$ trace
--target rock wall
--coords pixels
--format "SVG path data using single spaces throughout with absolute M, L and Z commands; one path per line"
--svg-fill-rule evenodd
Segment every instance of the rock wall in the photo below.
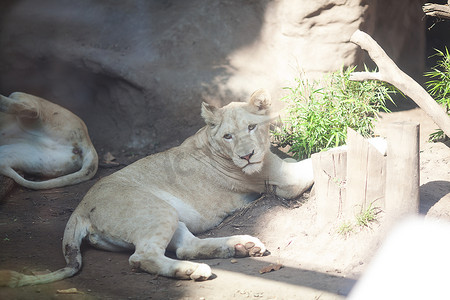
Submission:
M 420 1 L 358 0 L 259 0 L 210 1 L 206 0 L 141 1 L 47 0 L 3 0 L 0 5 L 0 93 L 8 94 L 14 91 L 28 92 L 49 99 L 70 109 L 85 120 L 94 143 L 100 152 L 128 148 L 150 152 L 177 144 L 203 125 L 199 115 L 201 101 L 222 105 L 232 101 L 244 101 L 256 88 L 267 87 L 276 100 L 283 95 L 283 88 L 291 83 L 301 70 L 311 77 L 346 66 L 367 62 L 367 57 L 354 45 L 348 42 L 350 36 L 358 27 L 373 35 L 393 58 L 410 74 L 417 75 L 423 71 L 425 37 Z

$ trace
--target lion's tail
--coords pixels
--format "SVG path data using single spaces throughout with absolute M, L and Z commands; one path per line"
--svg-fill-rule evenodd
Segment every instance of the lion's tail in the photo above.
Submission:
M 98 156 L 94 148 L 92 147 L 87 149 L 86 153 L 83 153 L 83 164 L 81 168 L 76 172 L 65 175 L 47 180 L 41 181 L 31 181 L 24 178 L 18 174 L 15 170 L 10 167 L 2 171 L 3 175 L 7 176 L 11 178 L 17 183 L 27 188 L 34 189 L 47 189 L 61 187 L 76 184 L 88 180 L 94 176 L 97 171 L 98 167 Z
M 7 270 L 0 270 L 0 286 L 7 286 L 12 288 L 30 285 L 44 284 L 64 279 L 65 278 L 73 276 L 78 270 L 69 267 L 65 267 L 57 271 L 46 274 L 38 275 L 26 275 L 18 272 Z
M 4 286 L 13 287 L 19 287 L 29 285 L 33 285 L 49 283 L 67 278 L 72 276 L 80 270 L 82 265 L 81 246 L 82 239 L 85 237 L 87 232 L 86 227 L 76 214 L 72 214 L 66 226 L 63 242 L 63 250 L 65 259 L 67 263 L 65 267 L 53 272 L 47 274 L 33 275 L 28 275 L 9 270 L 0 270 L 0 287 Z

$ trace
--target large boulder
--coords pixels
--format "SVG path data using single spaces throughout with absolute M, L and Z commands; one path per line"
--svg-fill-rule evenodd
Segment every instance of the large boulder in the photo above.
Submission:
M 283 95 L 283 87 L 288 86 L 301 71 L 313 78 L 344 66 L 367 63 L 368 59 L 359 48 L 349 42 L 350 35 L 359 28 L 373 35 L 392 57 L 410 74 L 417 75 L 423 71 L 425 39 L 420 1 L 400 0 L 396 1 L 332 0 L 309 1 L 305 0 L 251 1 L 246 0 L 224 1 L 194 0 L 165 1 L 25 0 L 3 0 L 0 5 L 0 93 L 7 94 L 16 90 L 38 95 L 65 106 L 84 119 L 88 126 L 94 143 L 99 151 L 127 148 L 149 152 L 177 144 L 203 125 L 199 115 L 201 101 L 206 101 L 218 105 L 245 100 L 252 91 L 265 86 L 277 100 Z

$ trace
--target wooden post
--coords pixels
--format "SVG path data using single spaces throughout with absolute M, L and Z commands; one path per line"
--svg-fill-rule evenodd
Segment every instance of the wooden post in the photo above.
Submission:
M 367 140 L 351 129 L 348 129 L 347 146 L 323 152 L 317 153 L 312 156 L 317 206 L 317 223 L 322 226 L 337 221 L 338 219 L 351 220 L 370 205 L 385 210 L 387 218 L 394 218 L 406 213 L 417 213 L 419 205 L 419 125 L 415 123 L 391 123 L 387 141 L 387 151 L 384 139 L 381 147 L 372 146 L 373 140 Z M 382 153 L 376 148 L 383 148 Z
M 314 174 L 316 199 L 317 203 L 317 223 L 320 225 L 335 221 L 340 215 L 342 211 L 342 205 L 346 198 L 347 155 L 347 151 L 344 149 L 336 149 L 318 153 L 312 155 L 313 170 Z
M 386 214 L 392 217 L 398 217 L 399 215 L 418 212 L 419 202 L 419 123 L 402 122 L 391 124 L 387 139 L 388 143 L 386 169 L 387 169 L 386 180 L 386 197 L 385 195 Z
M 385 186 L 386 174 L 386 160 L 384 153 L 380 153 L 378 150 L 359 134 L 350 128 L 348 128 L 347 133 L 348 154 L 347 163 L 347 197 L 343 207 L 343 219 L 353 219 L 359 213 L 370 206 L 384 209 Z

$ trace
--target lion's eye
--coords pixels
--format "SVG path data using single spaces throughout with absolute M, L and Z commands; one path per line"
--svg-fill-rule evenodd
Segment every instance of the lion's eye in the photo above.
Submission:
M 249 125 L 248 126 L 248 130 L 251 131 L 255 129 L 257 125 L 255 124 L 251 124 Z
M 231 139 L 232 139 L 232 135 L 230 134 L 225 134 L 223 137 L 223 138 L 228 140 Z

